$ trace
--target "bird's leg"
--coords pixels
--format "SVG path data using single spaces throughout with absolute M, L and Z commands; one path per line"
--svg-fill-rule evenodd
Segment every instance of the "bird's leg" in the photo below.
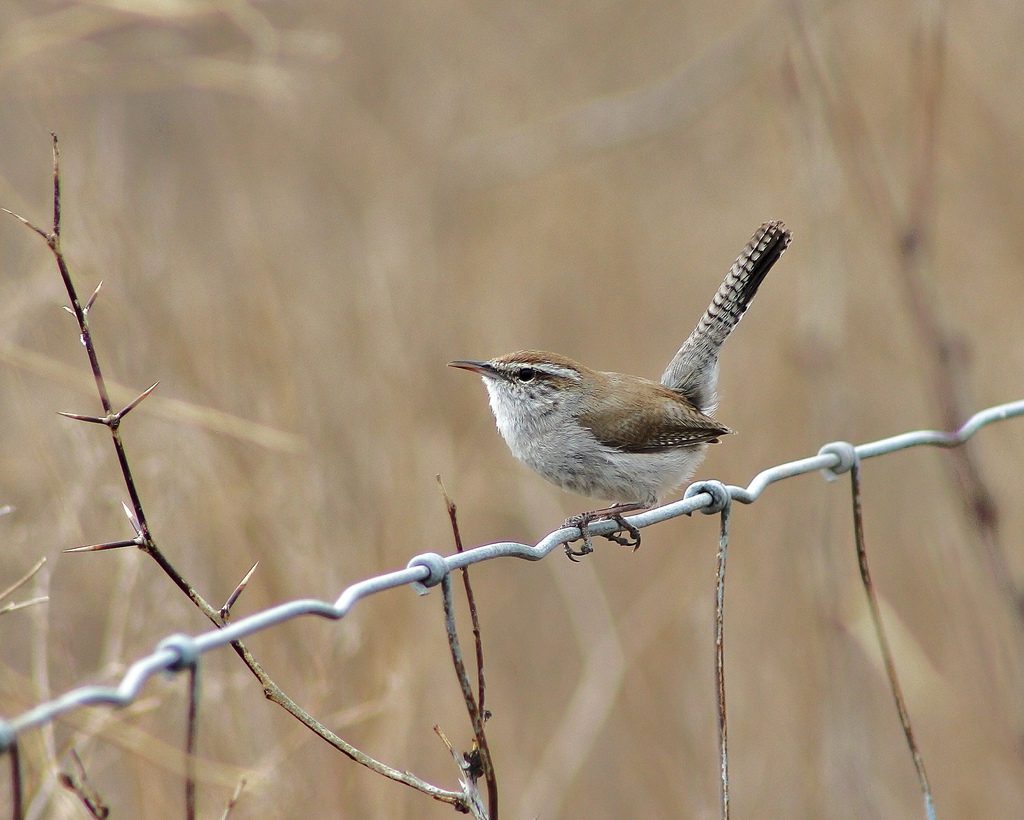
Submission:
M 580 550 L 574 551 L 566 543 L 565 548 L 567 556 L 573 561 L 593 551 L 588 525 L 596 521 L 613 519 L 622 529 L 602 536 L 622 546 L 632 547 L 634 551 L 640 546 L 641 540 L 640 530 L 623 518 L 623 513 L 646 509 L 648 505 L 638 502 L 615 504 L 609 507 L 585 512 L 572 516 L 565 521 L 563 526 L 580 528 L 584 544 Z M 628 532 L 628 537 L 619 536 L 620 531 Z

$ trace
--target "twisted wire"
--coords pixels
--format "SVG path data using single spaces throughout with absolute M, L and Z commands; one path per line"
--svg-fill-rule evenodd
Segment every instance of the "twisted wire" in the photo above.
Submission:
M 185 671 L 195 668 L 203 654 L 295 618 L 310 615 L 338 620 L 346 616 L 360 599 L 408 584 L 423 594 L 453 570 L 502 557 L 513 557 L 533 561 L 542 559 L 558 547 L 581 536 L 578 528 L 566 527 L 553 531 L 535 545 L 513 542 L 496 542 L 446 556 L 428 552 L 413 557 L 406 568 L 365 579 L 346 588 L 333 603 L 315 599 L 299 599 L 273 607 L 226 625 L 194 636 L 176 634 L 165 637 L 152 653 L 132 663 L 116 686 L 82 686 L 6 720 L 0 718 L 0 754 L 11 749 L 21 733 L 48 723 L 66 713 L 86 706 L 107 705 L 123 707 L 135 700 L 148 680 L 161 673 Z M 725 499 L 720 497 L 722 487 L 732 500 L 751 505 L 772 483 L 819 470 L 832 479 L 849 469 L 855 459 L 864 460 L 920 446 L 958 447 L 991 423 L 1024 415 L 1024 400 L 992 406 L 973 415 L 956 432 L 917 430 L 855 446 L 845 442 L 833 442 L 822 447 L 817 455 L 773 466 L 758 473 L 746 487 L 699 481 L 683 499 L 626 518 L 635 527 L 642 528 L 707 508 L 720 508 Z M 620 526 L 613 521 L 602 521 L 589 524 L 590 533 L 597 535 L 614 532 Z

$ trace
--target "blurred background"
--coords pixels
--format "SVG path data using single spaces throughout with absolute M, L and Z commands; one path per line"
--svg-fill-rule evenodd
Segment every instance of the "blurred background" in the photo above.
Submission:
M 103 279 L 91 326 L 117 405 L 159 379 L 159 389 L 124 425 L 124 439 L 155 537 L 171 561 L 217 607 L 255 560 L 261 563 L 234 616 L 296 597 L 334 598 L 347 583 L 403 566 L 413 553 L 454 549 L 436 473 L 457 502 L 465 542 L 534 541 L 592 502 L 557 490 L 515 462 L 495 431 L 480 381 L 444 364 L 529 347 L 559 351 L 595 367 L 658 377 L 753 230 L 768 217 L 785 219 L 796 238 L 723 353 L 720 418 L 739 432 L 712 449 L 698 476 L 744 485 L 765 466 L 810 455 L 828 440 L 863 442 L 913 429 L 954 427 L 978 408 L 1022 397 L 1024 210 L 1020 206 L 1024 8 L 1009 3 L 603 3 L 65 2 L 10 1 L 0 5 L 0 204 L 45 225 L 51 211 L 50 129 L 62 138 L 65 250 L 83 298 Z M 638 553 L 602 541 L 588 561 L 493 561 L 473 571 L 486 651 L 490 737 L 505 817 L 716 817 L 719 809 L 712 624 L 718 519 L 700 516 L 648 529 Z M 135 550 L 63 556 L 68 546 L 133 536 L 119 504 L 126 494 L 106 431 L 57 417 L 56 411 L 99 412 L 95 389 L 54 262 L 38 237 L 11 219 L 0 220 L 0 506 L 0 589 L 45 556 L 47 565 L 20 597 L 49 594 L 50 602 L 0 617 L 0 710 L 9 716 L 84 683 L 109 682 L 168 633 L 206 630 L 209 625 L 151 560 Z M 725 634 L 734 817 L 919 817 L 921 798 L 870 627 L 853 546 L 848 484 L 810 475 L 778 484 L 734 514 Z M 1024 805 L 1024 621 L 1018 591 L 1024 583 L 1024 423 L 1014 420 L 983 430 L 965 451 L 910 450 L 863 465 L 867 545 L 910 711 L 942 817 L 1011 817 Z M 289 695 L 368 754 L 452 789 L 458 776 L 432 725 L 465 749 L 472 737 L 446 647 L 440 597 L 397 590 L 365 601 L 341 624 L 304 620 L 253 638 L 251 648 Z M 232 652 L 218 652 L 202 663 L 199 814 L 219 817 L 241 777 L 248 780 L 232 818 L 448 817 L 452 809 L 356 766 L 271 703 Z M 73 747 L 114 816 L 182 817 L 185 680 L 157 680 L 131 709 L 80 711 L 23 740 L 29 817 L 83 817 L 82 806 L 56 783 Z

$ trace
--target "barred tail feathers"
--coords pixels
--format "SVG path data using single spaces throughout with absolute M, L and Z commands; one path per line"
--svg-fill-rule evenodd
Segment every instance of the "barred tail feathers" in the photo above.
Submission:
M 764 224 L 758 229 L 734 263 L 699 322 L 669 364 L 661 378 L 662 384 L 684 395 L 703 411 L 710 412 L 715 408 L 719 349 L 746 311 L 765 277 L 789 245 L 792 235 L 782 221 L 772 221 Z

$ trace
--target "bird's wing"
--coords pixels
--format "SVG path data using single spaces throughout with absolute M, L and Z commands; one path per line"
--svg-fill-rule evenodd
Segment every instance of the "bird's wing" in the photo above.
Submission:
M 714 443 L 732 430 L 706 415 L 677 393 L 656 383 L 617 374 L 600 374 L 612 380 L 612 389 L 601 391 L 602 398 L 588 403 L 588 407 L 578 418 L 579 424 L 589 430 L 599 442 L 624 452 L 658 452 L 705 443 Z M 627 389 L 615 389 L 615 382 L 643 381 L 647 388 L 642 391 Z

